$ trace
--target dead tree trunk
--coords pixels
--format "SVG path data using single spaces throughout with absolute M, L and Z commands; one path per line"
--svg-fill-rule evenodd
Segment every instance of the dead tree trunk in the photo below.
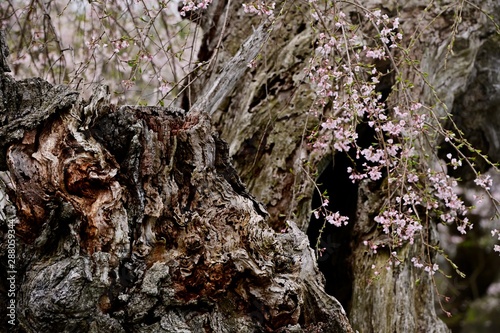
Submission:
M 5 73 L 4 65 L 0 77 L 0 151 L 2 220 L 0 226 L 2 241 L 1 315 L 5 319 L 9 313 L 7 305 L 14 301 L 16 306 L 14 326 L 2 320 L 2 332 L 6 328 L 13 332 L 264 332 L 352 332 L 343 308 L 337 300 L 326 294 L 306 235 L 291 221 L 287 232 L 275 233 L 267 224 L 268 213 L 246 190 L 231 164 L 226 143 L 212 131 L 209 116 L 202 108 L 185 114 L 182 110 L 154 107 L 117 106 L 109 103 L 109 94 L 105 86 L 98 86 L 89 101 L 79 100 L 77 92 L 37 79 L 17 81 Z M 15 261 L 11 267 L 7 267 L 9 230 L 15 230 Z M 14 287 L 14 295 L 4 292 Z M 2 55 L 0 64 L 6 64 Z M 9 284 L 12 275 L 15 283 Z

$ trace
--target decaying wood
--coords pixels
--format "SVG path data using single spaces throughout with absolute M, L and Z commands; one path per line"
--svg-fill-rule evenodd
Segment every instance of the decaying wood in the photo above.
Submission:
M 106 87 L 98 86 L 89 101 L 78 99 L 78 94 L 62 86 L 54 86 L 39 79 L 17 81 L 1 72 L 0 107 L 0 165 L 6 180 L 0 188 L 8 200 L 1 205 L 4 213 L 17 222 L 17 324 L 12 332 L 297 332 L 352 332 L 345 313 L 339 302 L 324 292 L 323 283 L 306 235 L 290 220 L 286 233 L 277 233 L 267 226 L 267 212 L 246 190 L 231 164 L 226 143 L 212 131 L 208 112 L 201 110 L 185 114 L 176 109 L 154 107 L 118 106 L 110 104 Z M 0 256 L 4 258 L 6 249 L 2 246 Z

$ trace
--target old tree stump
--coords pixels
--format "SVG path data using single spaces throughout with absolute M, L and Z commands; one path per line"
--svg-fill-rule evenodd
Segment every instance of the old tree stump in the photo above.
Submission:
M 342 306 L 323 291 L 323 283 L 306 235 L 290 220 L 287 232 L 277 234 L 266 224 L 267 212 L 245 189 L 229 160 L 227 145 L 212 131 L 209 113 L 200 108 L 185 114 L 178 109 L 154 107 L 118 106 L 109 103 L 109 93 L 105 86 L 98 86 L 89 101 L 81 100 L 78 93 L 64 86 L 56 86 L 37 78 L 18 81 L 7 74 L 6 47 L 2 38 L 0 85 L 0 130 L 1 206 L 0 237 L 2 318 L 8 318 L 7 303 L 15 301 L 15 325 L 2 321 L 3 328 L 16 332 L 302 332 L 310 331 L 352 332 Z M 9 230 L 15 230 L 15 266 L 8 267 Z M 10 298 L 8 290 L 15 286 L 15 296 Z M 12 275 L 15 283 L 8 283 Z

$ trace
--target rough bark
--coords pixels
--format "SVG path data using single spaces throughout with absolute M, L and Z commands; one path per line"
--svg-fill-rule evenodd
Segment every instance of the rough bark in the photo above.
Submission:
M 318 120 L 307 113 L 314 98 L 314 93 L 303 79 L 307 61 L 314 52 L 315 34 L 311 27 L 307 4 L 295 3 L 293 7 L 285 5 L 280 19 L 275 22 L 267 44 L 261 50 L 257 67 L 247 71 L 243 83 L 238 86 L 214 115 L 214 121 L 222 136 L 228 143 L 236 168 L 252 194 L 265 205 L 270 215 L 270 225 L 277 230 L 284 227 L 286 220 L 293 219 L 303 231 L 320 228 L 310 222 L 315 180 L 307 176 L 305 170 L 323 180 L 330 179 L 330 195 L 341 201 L 351 190 L 357 194 L 352 198 L 358 205 L 343 211 L 350 217 L 351 225 L 348 229 L 333 229 L 324 234 L 324 242 L 331 253 L 323 272 L 331 275 L 326 284 L 342 286 L 332 291 L 337 297 L 344 293 L 345 303 L 353 328 L 365 332 L 447 332 L 447 328 L 437 316 L 434 308 L 436 291 L 427 273 L 414 269 L 409 259 L 415 254 L 427 250 L 420 241 L 400 249 L 404 261 L 399 268 L 385 271 L 377 279 L 373 279 L 373 266 L 384 269 L 388 253 L 369 254 L 362 242 L 368 240 L 384 244 L 385 236 L 377 231 L 373 218 L 377 213 L 384 193 L 379 189 L 363 184 L 358 188 L 348 188 L 336 166 L 342 167 L 342 156 L 333 154 L 331 150 L 319 154 L 308 149 L 306 133 L 317 125 Z M 424 1 L 369 1 L 362 4 L 368 8 L 380 8 L 385 12 L 401 18 L 402 30 L 409 36 L 416 31 L 422 31 L 412 49 L 412 58 L 419 60 L 419 66 L 406 68 L 403 76 L 416 84 L 410 93 L 412 99 L 433 105 L 439 117 L 453 111 L 456 96 L 467 95 L 467 80 L 475 76 L 474 64 L 481 45 L 497 45 L 499 39 L 494 36 L 494 25 L 483 12 L 493 14 L 493 20 L 498 22 L 498 4 L 493 1 L 475 1 L 460 8 L 461 20 L 454 32 L 457 15 L 457 3 L 449 1 L 432 2 Z M 218 52 L 219 61 L 202 81 L 195 83 L 191 92 L 196 100 L 196 91 L 203 91 L 202 86 L 216 77 L 219 67 L 236 52 L 238 41 L 249 35 L 255 22 L 242 15 L 241 1 L 233 2 L 221 49 L 217 50 L 212 31 L 222 31 L 221 26 L 206 28 L 206 47 L 200 55 L 200 59 L 207 59 Z M 423 238 L 432 245 L 438 241 L 433 225 L 428 235 Z M 392 104 L 401 97 L 397 92 L 389 92 L 388 104 Z M 495 136 L 497 132 L 490 124 L 486 135 Z M 224 12 L 222 1 L 214 1 L 219 12 Z M 346 13 L 359 12 L 355 7 L 344 8 Z M 451 52 L 447 47 L 453 38 L 454 42 Z M 437 138 L 430 138 L 431 147 L 437 142 Z M 420 73 L 427 73 L 427 85 Z M 285 2 L 276 2 L 279 10 Z M 435 103 L 437 96 L 444 104 Z M 475 126 L 476 120 L 467 125 Z M 436 152 L 428 150 L 430 156 Z
M 97 86 L 89 101 L 79 99 L 77 92 L 37 79 L 17 81 L 2 72 L 0 76 L 0 157 L 2 204 L 1 236 L 5 241 L 9 223 L 16 223 L 16 283 L 17 325 L 11 328 L 4 320 L 1 324 L 15 332 L 302 332 L 310 331 L 352 332 L 344 310 L 338 301 L 324 292 L 322 280 L 306 235 L 290 220 L 287 232 L 277 233 L 267 225 L 268 213 L 246 190 L 230 162 L 227 144 L 212 131 L 209 114 L 203 108 L 187 113 L 173 108 L 118 106 L 109 103 L 109 92 L 105 86 Z M 6 242 L 2 242 L 0 256 L 4 265 L 7 254 Z M 7 304 L 7 295 L 1 292 L 2 304 Z M 6 306 L 2 306 L 1 313 L 4 318 Z M 2 272 L 2 285 L 7 280 Z

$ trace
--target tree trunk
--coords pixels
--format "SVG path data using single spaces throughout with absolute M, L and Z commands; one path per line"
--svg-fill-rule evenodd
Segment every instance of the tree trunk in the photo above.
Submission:
M 352 332 L 344 310 L 338 301 L 324 292 L 323 282 L 305 234 L 291 221 L 286 232 L 277 233 L 267 226 L 268 213 L 246 190 L 230 162 L 227 144 L 212 131 L 209 114 L 203 110 L 188 112 L 174 108 L 118 106 L 109 103 L 109 92 L 105 86 L 98 86 L 89 101 L 79 100 L 77 92 L 36 79 L 17 81 L 2 71 L 0 75 L 0 148 L 2 229 L 2 290 L 2 318 L 13 318 L 13 322 L 2 321 L 2 331 L 21 332 L 280 332 Z M 9 241 L 14 230 L 16 236 L 13 247 Z M 13 248 L 16 255 L 12 261 L 7 261 Z M 17 310 L 11 311 L 8 307 L 13 301 Z M 7 63 L 2 55 L 0 64 Z
M 383 250 L 376 255 L 370 254 L 363 242 L 367 241 L 382 245 L 387 243 L 386 236 L 377 230 L 373 218 L 379 212 L 384 195 L 383 189 L 364 184 L 352 185 L 346 172 L 348 155 L 327 149 L 321 153 L 311 150 L 306 135 L 318 125 L 318 119 L 308 112 L 315 97 L 314 92 L 304 79 L 307 62 L 315 52 L 316 33 L 312 28 L 308 5 L 302 2 L 289 6 L 284 2 L 277 2 L 278 11 L 284 6 L 280 19 L 275 22 L 267 44 L 260 51 L 256 67 L 247 71 L 243 80 L 214 114 L 214 121 L 222 136 L 229 144 L 229 150 L 239 174 L 251 193 L 264 204 L 270 215 L 269 223 L 276 231 L 285 227 L 288 220 L 293 220 L 301 230 L 308 233 L 312 247 L 316 242 L 322 222 L 311 218 L 311 208 L 317 208 L 315 182 L 323 184 L 319 190 L 328 189 L 332 210 L 337 210 L 350 218 L 350 226 L 341 228 L 327 227 L 320 240 L 320 246 L 326 249 L 326 256 L 320 258 L 319 265 L 326 278 L 326 290 L 339 299 L 348 312 L 353 328 L 363 332 L 448 332 L 447 326 L 437 317 L 435 309 L 435 282 L 426 272 L 414 268 L 410 260 L 415 254 L 427 253 L 428 247 L 422 243 L 437 244 L 435 225 L 430 225 L 430 232 L 412 245 L 405 245 L 397 254 L 402 259 L 401 266 L 386 269 L 389 253 Z M 412 99 L 433 105 L 440 116 L 451 112 L 456 97 L 464 94 L 478 51 L 485 42 L 498 43 L 492 22 L 484 13 L 492 13 L 497 21 L 498 5 L 495 1 L 479 1 L 460 7 L 461 22 L 455 27 L 457 8 L 449 2 L 407 1 L 372 1 L 361 4 L 368 8 L 380 8 L 385 12 L 401 18 L 403 32 L 409 36 L 416 31 L 421 32 L 412 50 L 412 58 L 420 60 L 419 65 L 404 68 L 402 75 L 416 85 L 411 92 Z M 203 22 L 205 37 L 200 59 L 207 60 L 217 55 L 218 61 L 201 81 L 194 82 L 189 97 L 195 101 L 217 76 L 220 67 L 236 52 L 239 41 L 252 33 L 252 27 L 257 23 L 242 14 L 241 1 L 233 1 L 229 11 L 228 26 L 223 30 L 221 21 L 215 26 L 209 24 L 210 20 Z M 402 96 L 396 91 L 391 91 L 392 82 L 382 82 L 378 89 L 388 95 L 387 104 L 394 104 Z M 364 15 L 357 7 L 346 5 L 341 9 L 353 17 Z M 226 11 L 225 1 L 215 1 L 212 11 L 222 15 Z M 370 140 L 369 134 L 360 129 L 360 139 Z M 376 34 L 370 27 L 361 25 L 360 29 Z M 428 73 L 428 85 L 419 73 Z M 222 47 L 216 48 L 222 30 Z M 453 38 L 454 43 L 451 51 L 446 47 Z M 438 137 L 429 146 L 435 147 Z M 438 97 L 444 105 L 435 102 Z M 327 145 L 333 147 L 333 139 Z M 435 253 L 428 253 L 432 259 Z

